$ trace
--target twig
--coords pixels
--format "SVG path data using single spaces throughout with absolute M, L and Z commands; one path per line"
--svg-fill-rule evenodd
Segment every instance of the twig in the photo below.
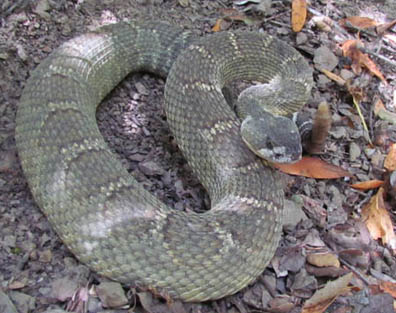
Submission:
M 360 50 L 365 53 L 372 55 L 385 62 L 394 67 L 396 67 L 396 62 L 393 61 L 389 59 L 384 56 L 377 53 L 369 50 L 365 48 L 361 47 L 359 47 Z
M 370 285 L 370 283 L 360 272 L 360 271 L 346 261 L 341 258 L 340 257 L 340 262 L 342 263 L 347 267 L 363 281 L 366 285 Z

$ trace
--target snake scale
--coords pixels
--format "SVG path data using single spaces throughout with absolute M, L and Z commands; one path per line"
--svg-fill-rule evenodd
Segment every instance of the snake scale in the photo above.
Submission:
M 302 56 L 287 44 L 267 35 L 251 32 L 221 32 L 199 39 L 178 27 L 156 22 L 119 22 L 67 41 L 46 58 L 31 74 L 24 89 L 19 105 L 16 121 L 16 142 L 23 169 L 35 200 L 60 238 L 78 259 L 100 274 L 129 285 L 144 287 L 165 297 L 191 301 L 202 301 L 219 298 L 235 293 L 253 281 L 265 268 L 275 252 L 282 228 L 283 196 L 282 184 L 276 171 L 268 167 L 247 148 L 240 136 L 240 121 L 224 99 L 221 90 L 225 84 L 236 79 L 267 81 L 277 79 L 287 86 L 284 93 L 274 97 L 272 105 L 275 111 L 285 114 L 298 110 L 307 100 L 312 84 L 312 72 Z M 171 209 L 143 188 L 126 170 L 108 147 L 98 129 L 95 117 L 97 105 L 128 73 L 137 72 L 150 72 L 167 78 L 165 90 L 165 108 L 169 125 L 180 148 L 192 169 L 208 192 L 211 199 L 211 210 L 202 214 L 192 213 Z

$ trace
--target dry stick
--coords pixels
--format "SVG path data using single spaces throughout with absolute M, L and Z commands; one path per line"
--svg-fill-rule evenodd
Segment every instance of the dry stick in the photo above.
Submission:
M 359 47 L 359 51 L 360 50 L 365 53 L 372 55 L 383 61 L 392 66 L 396 68 L 396 62 L 393 61 L 389 59 L 384 56 L 377 53 L 369 50 L 365 48 L 361 47 Z
M 367 285 L 370 285 L 370 282 L 361 274 L 359 270 L 350 264 L 346 261 L 341 258 L 340 257 L 340 262 L 346 266 L 348 268 L 357 276 Z

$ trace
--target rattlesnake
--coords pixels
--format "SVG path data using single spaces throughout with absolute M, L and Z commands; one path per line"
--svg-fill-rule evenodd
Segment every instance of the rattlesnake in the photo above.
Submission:
M 265 268 L 272 257 L 279 241 L 282 226 L 283 192 L 278 173 L 267 166 L 246 147 L 240 136 L 240 121 L 224 99 L 221 90 L 225 83 L 237 79 L 272 81 L 276 79 L 286 86 L 285 92 L 273 97 L 270 106 L 284 115 L 299 110 L 308 98 L 312 84 L 312 72 L 302 56 L 288 45 L 270 36 L 253 32 L 222 32 L 199 39 L 177 27 L 157 22 L 120 22 L 70 40 L 59 47 L 34 70 L 24 89 L 19 105 L 16 122 L 16 141 L 22 166 L 35 200 L 67 247 L 83 262 L 97 272 L 126 284 L 145 287 L 167 297 L 190 301 L 201 301 L 220 298 L 238 291 L 254 280 Z M 171 209 L 149 193 L 130 175 L 109 149 L 98 129 L 95 118 L 97 104 L 129 73 L 138 71 L 150 72 L 167 78 L 165 93 L 165 108 L 169 125 L 181 150 L 195 173 L 210 195 L 212 209 L 204 214 L 190 213 Z

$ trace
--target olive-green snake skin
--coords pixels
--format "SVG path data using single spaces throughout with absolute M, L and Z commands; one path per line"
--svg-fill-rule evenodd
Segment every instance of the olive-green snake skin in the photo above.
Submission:
M 240 136 L 240 121 L 224 99 L 221 90 L 225 84 L 236 79 L 267 81 L 276 79 L 286 85 L 285 92 L 273 97 L 273 111 L 284 114 L 299 110 L 308 98 L 312 84 L 312 72 L 302 56 L 288 45 L 267 35 L 251 32 L 226 32 L 213 34 L 198 40 L 190 33 L 162 23 L 129 23 L 123 22 L 104 27 L 66 42 L 41 63 L 31 75 L 23 92 L 16 119 L 16 141 L 22 166 L 35 200 L 67 247 L 83 262 L 96 272 L 126 284 L 143 287 L 167 297 L 189 301 L 202 301 L 219 298 L 235 293 L 253 281 L 265 268 L 275 252 L 281 234 L 283 209 L 283 190 L 277 172 L 268 167 L 247 148 Z M 108 147 L 98 129 L 95 117 L 97 105 L 129 72 L 148 72 L 167 77 L 165 92 L 165 107 L 169 125 L 187 161 L 210 195 L 212 209 L 204 214 L 192 213 L 171 209 L 145 190 L 127 171 Z

